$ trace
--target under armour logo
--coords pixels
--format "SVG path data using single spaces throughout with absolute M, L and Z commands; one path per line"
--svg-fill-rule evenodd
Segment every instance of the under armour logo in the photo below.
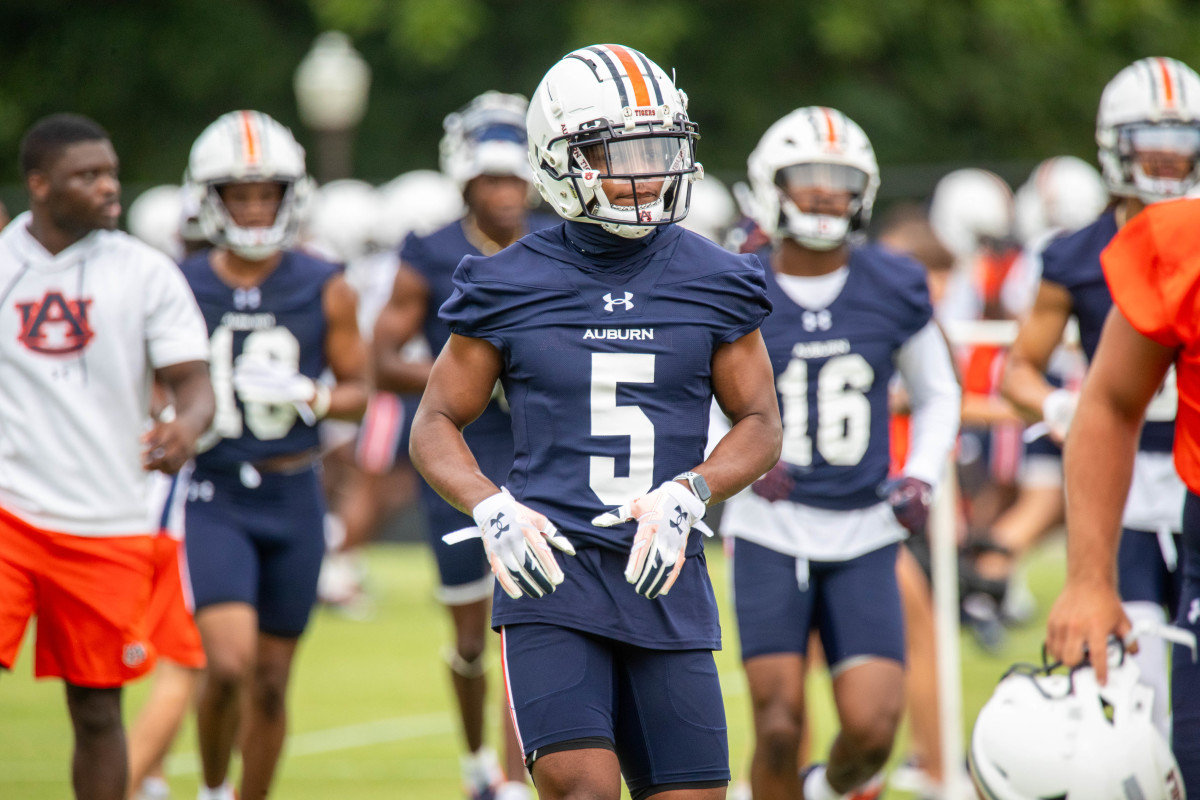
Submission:
M 504 513 L 500 512 L 489 521 L 489 526 L 493 528 L 495 538 L 499 539 L 501 535 L 509 530 L 510 525 L 503 523 Z
M 239 288 L 234 290 L 233 297 L 235 307 L 239 310 L 256 309 L 261 305 L 261 292 L 259 287 L 251 287 L 247 288 Z
M 818 312 L 805 311 L 802 316 L 802 325 L 805 331 L 809 332 L 830 330 L 832 323 L 831 313 L 827 310 L 822 310 Z
M 606 293 L 602 296 L 605 303 L 605 310 L 608 312 L 614 312 L 614 306 L 621 305 L 627 310 L 634 308 L 634 304 L 632 300 L 634 296 L 633 293 L 626 291 L 623 299 L 618 298 L 614 299 L 611 293 Z
M 686 511 L 680 506 L 675 506 L 675 517 L 673 520 L 669 520 L 670 527 L 680 534 L 684 533 L 683 525 L 688 515 Z

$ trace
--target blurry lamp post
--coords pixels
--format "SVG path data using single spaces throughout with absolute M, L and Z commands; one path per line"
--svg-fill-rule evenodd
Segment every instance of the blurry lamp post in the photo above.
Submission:
M 323 182 L 350 177 L 352 173 L 352 144 L 355 129 L 365 113 L 371 76 L 369 67 L 352 45 L 348 36 L 340 32 L 333 31 L 320 34 L 297 68 L 294 78 L 294 88 L 301 120 L 317 134 L 316 175 Z

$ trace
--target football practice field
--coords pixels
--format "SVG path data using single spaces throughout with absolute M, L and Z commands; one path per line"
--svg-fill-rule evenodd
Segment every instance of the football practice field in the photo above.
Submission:
M 272 795 L 283 800 L 460 800 L 458 753 L 460 748 L 449 682 L 439 651 L 449 635 L 449 623 L 433 595 L 433 564 L 424 546 L 408 544 L 378 544 L 368 549 L 369 585 L 374 607 L 366 620 L 352 620 L 328 608 L 319 609 L 301 646 L 291 689 L 290 736 Z M 0 798 L 7 800 L 49 800 L 69 797 L 69 759 L 71 735 L 60 682 L 32 680 L 32 639 L 27 639 L 12 675 L 0 677 Z M 1064 559 L 1062 538 L 1054 538 L 1037 552 L 1029 565 L 1030 584 L 1038 603 L 1038 616 L 1028 626 L 1012 631 L 1000 655 L 987 656 L 966 636 L 962 637 L 965 731 L 1006 667 L 1014 660 L 1036 660 L 1040 651 L 1046 613 L 1062 582 Z M 709 547 L 709 563 L 720 602 L 726 650 L 716 654 L 726 701 L 734 779 L 745 776 L 752 740 L 747 691 L 738 660 L 735 622 L 729 602 L 726 566 L 718 543 Z M 173 797 L 189 800 L 196 795 L 197 775 L 193 719 L 189 717 L 167 766 Z M 820 674 L 809 684 L 816 756 L 826 752 L 836 725 L 825 676 Z M 145 681 L 126 689 L 126 721 L 133 719 L 145 695 Z M 500 680 L 495 646 L 489 676 L 498 715 Z M 904 733 L 892 761 L 903 761 L 908 734 Z M 889 799 L 910 798 L 906 792 L 888 791 Z M 497 742 L 496 725 L 489 725 L 489 742 Z

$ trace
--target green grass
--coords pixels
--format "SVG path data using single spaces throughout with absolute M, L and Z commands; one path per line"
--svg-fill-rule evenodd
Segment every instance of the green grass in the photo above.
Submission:
M 289 800 L 396 800 L 461 800 L 458 778 L 459 741 L 448 680 L 438 651 L 449 636 L 449 622 L 433 596 L 433 562 L 422 545 L 378 545 L 369 550 L 370 585 L 376 606 L 372 619 L 354 622 L 326 609 L 319 610 L 301 647 L 291 689 L 291 737 L 272 795 Z M 70 797 L 68 777 L 71 736 L 60 682 L 32 680 L 32 641 L 27 639 L 13 674 L 0 679 L 0 798 L 46 800 Z M 1001 656 L 989 657 L 963 638 L 964 732 L 1010 662 L 1035 658 L 1041 646 L 1046 611 L 1062 583 L 1062 541 L 1053 540 L 1030 561 L 1030 581 L 1040 606 L 1037 621 L 1012 633 Z M 752 745 L 746 687 L 737 657 L 736 629 L 728 600 L 726 566 L 719 547 L 711 547 L 709 562 L 721 606 L 726 650 L 717 654 L 729 720 L 732 768 L 735 779 L 744 774 Z M 189 719 L 169 761 L 169 780 L 176 798 L 194 798 L 197 780 L 193 721 Z M 836 726 L 824 675 L 815 676 L 811 685 L 815 754 L 825 753 Z M 146 694 L 143 682 L 126 690 L 126 717 L 131 720 Z M 496 669 L 489 672 L 495 689 L 500 684 Z M 893 793 L 888 797 L 900 800 L 908 795 Z M 903 758 L 902 741 L 894 758 Z

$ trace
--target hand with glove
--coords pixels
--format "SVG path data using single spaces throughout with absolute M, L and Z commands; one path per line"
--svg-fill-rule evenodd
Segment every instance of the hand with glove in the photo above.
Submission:
M 503 590 L 514 599 L 524 594 L 537 598 L 552 592 L 564 581 L 564 575 L 548 544 L 569 555 L 575 555 L 574 547 L 545 516 L 516 501 L 505 487 L 499 492 L 490 496 L 475 506 L 473 516 L 479 528 L 490 565 Z
M 785 462 L 779 460 L 765 475 L 750 485 L 751 491 L 770 502 L 775 502 L 788 498 L 794 487 L 794 481 Z
M 1046 396 L 1042 405 L 1043 421 L 1051 437 L 1056 443 L 1061 445 L 1064 441 L 1071 424 L 1078 401 L 1078 393 L 1067 389 L 1056 389 Z
M 297 372 L 295 368 L 281 361 L 244 354 L 236 359 L 232 376 L 233 384 L 239 398 L 246 404 L 255 403 L 271 405 L 293 405 L 305 424 L 312 426 L 327 414 L 330 406 L 330 389 L 325 385 Z
M 882 483 L 878 491 L 879 496 L 890 504 L 899 523 L 914 536 L 923 536 L 926 530 L 932 496 L 932 485 L 910 475 Z
M 675 481 L 668 481 L 652 491 L 613 511 L 602 514 L 592 520 L 592 524 L 601 527 L 609 527 L 633 520 L 639 522 L 624 577 L 639 594 L 651 599 L 667 594 L 679 575 L 685 560 L 684 552 L 691 528 L 695 525 L 711 537 L 712 531 L 699 522 L 705 513 L 705 505 L 690 489 Z

